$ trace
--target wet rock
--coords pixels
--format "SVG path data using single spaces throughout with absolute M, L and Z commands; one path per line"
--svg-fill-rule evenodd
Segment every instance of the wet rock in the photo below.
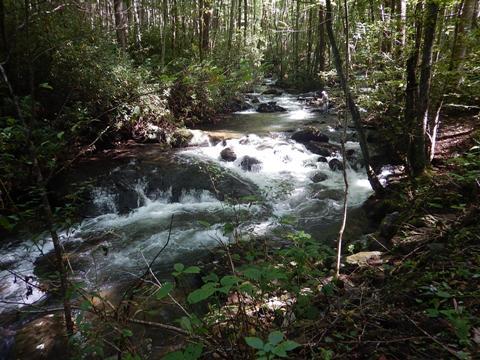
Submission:
M 317 183 L 325 181 L 328 177 L 327 175 L 321 172 L 318 172 L 314 174 L 311 179 L 314 183 Z
M 400 213 L 396 211 L 385 216 L 380 225 L 379 232 L 380 236 L 385 240 L 389 240 L 393 238 L 396 233 L 398 229 L 398 222 L 400 217 Z
M 164 130 L 160 127 L 156 125 L 151 124 L 147 124 L 144 128 L 134 130 L 133 137 L 135 141 L 149 143 L 164 142 L 167 140 L 167 136 Z
M 193 137 L 194 136 L 192 132 L 187 129 L 181 128 L 176 130 L 175 131 L 171 137 L 170 144 L 174 147 L 183 147 L 188 146 L 190 141 Z
M 335 159 L 331 159 L 328 163 L 329 166 L 332 171 L 342 170 L 344 169 L 343 164 L 339 159 L 333 158 Z
M 246 96 L 252 104 L 258 104 L 260 101 L 258 96 L 251 94 L 247 94 Z
M 246 171 L 254 171 L 260 166 L 261 162 L 255 158 L 251 157 L 247 155 L 248 156 L 244 156 L 240 164 L 242 169 Z
M 346 151 L 346 158 L 350 166 L 353 170 L 357 171 L 363 167 L 364 167 L 364 162 L 360 155 L 354 150 L 350 149 Z
M 322 133 L 317 129 L 312 127 L 308 128 L 306 128 L 295 132 L 292 134 L 291 139 L 297 142 L 305 144 L 311 141 L 326 143 L 328 143 L 329 139 L 330 138 L 326 135 Z
M 237 157 L 234 151 L 229 147 L 228 147 L 224 149 L 223 149 L 220 154 L 221 159 L 228 162 L 232 162 L 236 160 L 237 158 Z
M 264 103 L 260 104 L 257 108 L 257 112 L 262 113 L 268 113 L 281 112 L 285 112 L 288 110 L 276 104 L 276 102 L 272 101 L 273 102 Z
M 317 160 L 317 162 L 327 163 L 328 161 L 328 159 L 324 156 L 320 156 Z
M 340 153 L 340 147 L 336 145 L 332 144 L 319 142 L 315 141 L 311 141 L 306 144 L 305 145 L 308 150 L 315 154 L 322 155 L 320 156 L 328 157 L 332 156 L 336 153 Z
M 337 201 L 342 201 L 344 197 L 344 193 L 343 190 L 335 189 L 330 189 L 326 188 L 321 190 L 320 190 L 313 193 L 312 195 L 312 199 L 323 200 L 329 199 Z
M 252 106 L 246 101 L 242 98 L 240 97 L 236 97 L 226 104 L 225 109 L 226 111 L 233 112 L 244 111 L 252 108 Z
M 13 350 L 12 359 L 30 359 L 34 360 L 47 359 L 67 359 L 68 355 L 66 351 L 67 347 L 67 339 L 64 335 L 64 324 L 62 316 L 55 315 L 46 315 L 29 322 L 21 327 L 15 336 L 15 341 Z
M 274 88 L 270 88 L 262 92 L 263 95 L 274 95 L 279 96 L 283 94 L 284 93 L 280 90 Z

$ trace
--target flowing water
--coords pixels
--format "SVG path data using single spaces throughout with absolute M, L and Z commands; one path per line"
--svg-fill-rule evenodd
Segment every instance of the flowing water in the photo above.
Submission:
M 141 145 L 119 152 L 115 152 L 80 165 L 69 177 L 79 182 L 86 180 L 92 181 L 91 201 L 85 210 L 86 218 L 71 229 L 61 231 L 61 238 L 77 278 L 91 288 L 107 291 L 136 278 L 159 250 L 168 244 L 155 264 L 155 271 L 166 274 L 171 271 L 172 262 L 193 263 L 223 242 L 232 240 L 223 231 L 225 224 L 241 221 L 241 233 L 255 241 L 255 238 L 269 233 L 285 217 L 293 217 L 298 228 L 308 231 L 321 241 L 328 241 L 335 237 L 342 211 L 343 178 L 341 171 L 332 171 L 326 162 L 317 162 L 319 156 L 307 150 L 305 146 L 290 139 L 291 131 L 307 124 L 313 124 L 327 134 L 333 143 L 341 138 L 341 131 L 336 129 L 337 119 L 335 115 L 315 113 L 293 95 L 270 96 L 255 94 L 261 102 L 274 101 L 288 110 L 284 113 L 262 114 L 249 110 L 231 115 L 219 124 L 194 132 L 190 147 L 166 153 L 160 151 L 157 145 Z M 44 300 L 47 296 L 41 289 L 43 273 L 51 267 L 50 263 L 52 246 L 49 237 L 12 242 L 0 249 L 0 313 L 7 313 L 17 308 Z M 350 188 L 349 206 L 353 214 L 371 192 L 364 170 L 355 171 L 349 167 L 347 171 Z M 238 158 L 232 162 L 221 161 L 220 152 L 226 147 L 231 148 Z M 244 156 L 255 158 L 259 163 L 246 170 L 241 166 Z M 315 184 L 310 177 L 319 172 L 326 174 L 327 180 Z M 348 141 L 346 147 L 359 153 L 358 142 Z M 246 200 L 253 198 L 261 200 L 253 205 Z M 211 140 L 221 135 L 226 139 L 220 142 Z M 28 277 L 28 285 L 19 277 Z M 349 133 L 349 139 L 355 139 L 355 134 Z

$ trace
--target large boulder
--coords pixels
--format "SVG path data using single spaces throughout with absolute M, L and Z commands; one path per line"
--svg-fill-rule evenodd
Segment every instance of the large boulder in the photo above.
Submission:
M 247 155 L 246 157 L 245 155 L 241 161 L 241 168 L 246 171 L 255 171 L 259 167 L 261 163 L 258 159 L 251 157 Z
M 288 110 L 278 105 L 277 104 L 277 103 L 273 101 L 271 102 L 265 103 L 261 103 L 257 108 L 257 112 L 264 113 L 284 112 L 285 112 Z
M 333 158 L 335 159 L 331 159 L 328 163 L 329 166 L 332 171 L 343 170 L 344 168 L 343 164 L 339 159 Z
M 295 132 L 292 134 L 291 139 L 297 142 L 305 144 L 311 141 L 326 143 L 328 143 L 329 139 L 330 138 L 326 135 L 322 133 L 317 129 L 312 127 L 310 127 Z
M 237 157 L 234 151 L 229 147 L 228 147 L 224 149 L 223 149 L 220 154 L 221 159 L 228 162 L 232 162 L 236 160 L 237 158 Z
M 340 153 L 340 147 L 336 145 L 327 143 L 323 143 L 315 141 L 311 141 L 305 144 L 305 145 L 308 150 L 315 154 L 320 155 L 324 157 L 328 157 L 332 156 L 336 153 Z

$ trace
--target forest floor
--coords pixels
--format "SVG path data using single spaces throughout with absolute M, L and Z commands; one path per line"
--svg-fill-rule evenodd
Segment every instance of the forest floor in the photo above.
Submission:
M 323 316 L 302 329 L 305 355 L 318 353 L 320 347 L 323 358 L 427 359 L 438 358 L 475 359 L 480 352 L 480 221 L 479 183 L 480 173 L 480 162 L 474 136 L 479 130 L 478 115 L 445 116 L 439 136 L 438 152 L 433 166 L 424 177 L 414 182 L 405 178 L 389 186 L 386 197 L 376 204 L 378 210 L 396 215 L 384 219 L 377 233 L 370 235 L 376 239 L 372 242 L 374 250 L 381 250 L 381 254 L 365 252 L 363 260 L 345 267 L 337 291 L 338 299 L 333 302 L 327 298 L 318 299 L 325 311 Z

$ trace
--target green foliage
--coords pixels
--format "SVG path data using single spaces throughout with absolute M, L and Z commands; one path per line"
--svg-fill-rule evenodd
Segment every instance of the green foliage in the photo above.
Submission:
M 265 342 L 261 339 L 257 337 L 245 337 L 245 341 L 247 345 L 258 351 L 256 353 L 258 360 L 267 360 L 277 358 L 275 357 L 286 358 L 287 356 L 287 352 L 291 351 L 299 347 L 301 345 L 291 340 L 284 340 L 284 334 L 279 331 L 272 331 L 268 336 L 268 340 Z
M 178 351 L 170 353 L 161 359 L 166 360 L 196 360 L 200 358 L 202 354 L 203 350 L 203 346 L 200 344 L 189 344 L 184 351 Z

